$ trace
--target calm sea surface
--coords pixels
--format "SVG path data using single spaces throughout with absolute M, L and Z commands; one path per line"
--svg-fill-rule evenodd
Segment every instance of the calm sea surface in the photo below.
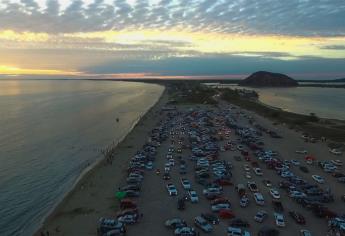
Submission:
M 296 88 L 270 88 L 256 89 L 259 93 L 261 101 L 266 104 L 284 109 L 285 110 L 293 112 L 302 114 L 306 114 L 315 113 L 317 116 L 325 118 L 331 118 L 345 120 L 345 88 L 329 88 L 307 87 L 298 87 Z
M 319 117 L 336 119 L 345 120 L 345 88 L 331 88 L 309 87 L 283 88 L 248 88 L 235 85 L 217 84 L 219 85 L 212 85 L 225 88 L 228 87 L 234 89 L 251 89 L 258 92 L 260 101 L 268 105 L 276 107 L 288 111 L 301 114 L 307 114 L 314 113 Z
M 120 140 L 127 134 L 143 113 L 156 102 L 164 89 L 160 86 L 151 84 L 101 81 L 0 81 L 0 236 L 31 235 L 46 215 L 73 185 L 83 171 L 90 165 L 101 158 L 100 150 Z M 119 122 L 115 121 L 119 117 Z

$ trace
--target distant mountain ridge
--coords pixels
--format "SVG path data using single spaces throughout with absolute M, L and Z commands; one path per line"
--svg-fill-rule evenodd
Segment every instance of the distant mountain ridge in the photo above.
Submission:
M 298 82 L 290 77 L 286 75 L 278 73 L 274 73 L 265 71 L 259 71 L 254 73 L 242 81 L 239 82 L 239 85 L 243 86 L 256 87 L 293 87 L 298 86 Z

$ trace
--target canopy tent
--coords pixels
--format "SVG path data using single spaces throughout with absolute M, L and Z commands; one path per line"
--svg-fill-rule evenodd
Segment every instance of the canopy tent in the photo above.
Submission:
M 121 200 L 126 197 L 126 192 L 120 191 L 118 191 L 115 195 L 118 200 Z

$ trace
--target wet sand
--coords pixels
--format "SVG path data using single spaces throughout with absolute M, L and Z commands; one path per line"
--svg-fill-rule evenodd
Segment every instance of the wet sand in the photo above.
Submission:
M 111 164 L 105 159 L 100 162 L 86 174 L 82 177 L 71 192 L 69 192 L 63 200 L 45 220 L 41 228 L 37 231 L 35 235 L 40 236 L 42 232 L 47 233 L 48 230 L 50 235 L 97 235 L 96 223 L 100 217 L 114 217 L 118 209 L 118 202 L 115 198 L 115 193 L 120 185 L 126 177 L 126 170 L 128 166 L 129 159 L 138 151 L 147 140 L 148 134 L 155 126 L 160 118 L 159 112 L 166 103 L 169 98 L 165 90 L 162 95 L 155 105 L 145 114 L 133 129 L 115 149 L 115 156 Z

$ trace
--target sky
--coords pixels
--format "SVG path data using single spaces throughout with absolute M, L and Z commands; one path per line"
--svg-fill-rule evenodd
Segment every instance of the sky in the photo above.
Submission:
M 0 0 L 0 73 L 1 77 L 14 76 L 38 76 L 71 78 L 76 77 L 109 78 L 224 78 L 235 79 L 242 78 L 256 71 L 261 70 L 284 73 L 298 79 L 332 79 L 345 77 L 345 0 L 160 0 Z

